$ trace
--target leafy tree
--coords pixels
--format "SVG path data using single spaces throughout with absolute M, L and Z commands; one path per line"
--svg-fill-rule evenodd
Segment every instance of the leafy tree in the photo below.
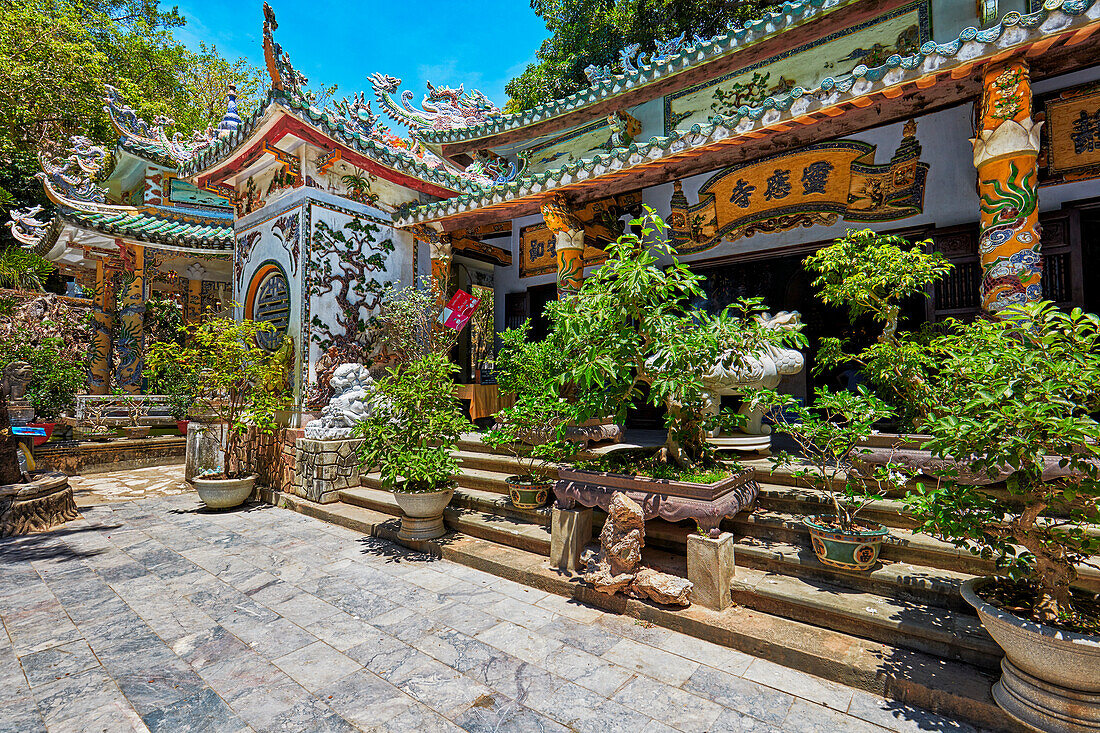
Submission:
M 927 252 L 930 242 L 913 244 L 901 237 L 880 234 L 869 230 L 853 230 L 805 259 L 805 266 L 819 274 L 812 284 L 819 289 L 819 296 L 826 305 L 847 306 L 853 323 L 860 317 L 868 317 L 884 329 L 877 342 L 856 353 L 847 353 L 843 342 L 836 338 L 822 338 L 818 358 L 817 371 L 852 360 L 862 366 L 874 387 L 894 395 L 895 400 L 911 419 L 927 415 L 933 404 L 927 376 L 933 367 L 926 334 L 898 333 L 901 308 L 906 300 L 926 293 L 927 287 L 946 276 L 953 267 L 940 252 Z
M 246 115 L 255 105 L 262 86 L 260 72 L 243 60 L 231 62 L 222 58 L 212 46 L 193 52 L 174 39 L 171 30 L 186 23 L 175 7 L 163 12 L 155 0 L 27 0 L 5 4 L 0 17 L 0 185 L 14 196 L 11 202 L 0 202 L 0 209 L 45 203 L 39 183 L 35 179 L 38 152 L 50 143 L 64 143 L 73 135 L 83 135 L 100 144 L 112 144 L 116 136 L 102 107 L 107 83 L 116 86 L 139 115 L 149 120 L 161 114 L 178 121 L 173 130 L 187 134 L 216 122 L 224 114 L 225 90 L 230 82 L 237 84 L 239 106 Z
M 5 288 L 40 291 L 44 290 L 46 279 L 57 269 L 54 265 L 40 256 L 16 246 L 5 249 L 0 255 L 0 287 Z
M 769 345 L 802 344 L 805 338 L 797 331 L 767 328 L 758 317 L 764 310 L 759 299 L 738 301 L 715 316 L 691 308 L 692 301 L 706 298 L 700 284 L 703 278 L 678 261 L 665 236 L 667 226 L 650 208 L 646 216 L 630 223 L 641 231 L 624 235 L 607 247 L 608 260 L 584 282 L 578 294 L 547 306 L 562 372 L 559 382 L 573 390 L 580 419 L 615 415 L 622 420 L 628 407 L 642 401 L 666 408 L 667 440 L 663 450 L 665 460 L 687 469 L 712 461 L 713 456 L 706 439 L 707 431 L 716 426 L 719 418 L 731 420 L 729 413 L 716 416 L 702 378 L 716 364 L 746 366 L 745 358 Z
M 562 98 L 589 85 L 583 70 L 590 64 L 600 66 L 616 63 L 620 49 L 634 43 L 639 43 L 643 52 L 655 51 L 657 40 L 673 38 L 679 35 L 708 37 L 725 32 L 731 24 L 758 16 L 765 7 L 778 4 L 780 0 L 701 0 L 694 2 L 679 0 L 530 0 L 535 13 L 545 19 L 549 35 L 535 55 L 538 60 L 505 87 L 509 97 L 508 112 L 529 109 L 540 103 Z
M 1100 425 L 1093 416 L 1100 410 L 1100 317 L 1075 309 L 1068 314 L 1045 302 L 1002 311 L 1000 319 L 951 324 L 951 332 L 936 342 L 935 350 L 943 365 L 935 386 L 935 399 L 944 407 L 924 425 L 932 438 L 923 446 L 955 468 L 936 470 L 941 483 L 906 498 L 923 523 L 922 528 L 983 556 L 996 558 L 1010 577 L 1034 589 L 1032 619 L 1045 623 L 1084 623 L 1070 589 L 1077 576 L 1076 564 L 1087 563 L 1100 549 L 1100 538 L 1093 531 L 1100 519 Z M 1004 487 L 981 485 L 1004 479 Z M 1091 619 L 1093 630 L 1100 620 Z

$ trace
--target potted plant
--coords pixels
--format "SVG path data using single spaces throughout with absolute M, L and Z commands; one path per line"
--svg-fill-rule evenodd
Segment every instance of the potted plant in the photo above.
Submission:
M 11 361 L 22 361 L 30 363 L 33 377 L 27 386 L 27 398 L 35 410 L 35 421 L 29 426 L 43 428 L 46 433 L 45 437 L 35 437 L 36 446 L 50 439 L 62 413 L 73 408 L 76 395 L 84 383 L 86 377 L 79 362 L 67 355 L 64 339 L 58 336 L 45 335 L 40 327 L 49 328 L 50 323 L 29 326 L 15 325 L 9 337 L 0 337 L 0 369 Z
M 500 390 L 515 395 L 515 405 L 499 411 L 495 425 L 481 437 L 483 442 L 495 449 L 508 451 L 521 467 L 521 472 L 506 479 L 511 503 L 518 508 L 532 509 L 544 506 L 553 488 L 553 469 L 545 466 L 545 461 L 561 458 L 572 452 L 572 444 L 560 437 L 571 413 L 571 406 L 560 395 L 555 383 L 558 373 L 558 353 L 552 340 L 529 342 L 530 322 L 526 321 L 519 327 L 507 330 L 500 335 L 502 345 L 498 356 L 496 373 Z
M 369 417 L 357 426 L 355 434 L 364 440 L 358 451 L 365 467 L 378 467 L 383 487 L 392 491 L 402 512 L 401 538 L 408 540 L 434 539 L 445 534 L 442 515 L 454 492 L 454 475 L 458 468 L 453 451 L 461 434 L 472 427 L 462 414 L 459 400 L 455 397 L 452 376 L 457 369 L 443 354 L 429 353 L 409 362 L 395 365 L 375 383 L 379 398 Z
M 211 508 L 228 508 L 240 505 L 252 494 L 256 478 L 243 454 L 243 439 L 250 428 L 261 434 L 272 434 L 276 429 L 275 413 L 288 403 L 285 391 L 271 388 L 282 383 L 282 367 L 275 356 L 258 345 L 257 335 L 274 329 L 272 324 L 247 320 L 240 321 L 224 318 L 211 318 L 193 327 L 186 346 L 166 342 L 149 354 L 154 369 L 164 367 L 167 361 L 190 366 L 195 370 L 196 408 L 225 427 L 225 438 L 222 444 L 222 463 L 220 471 L 193 477 L 192 482 L 204 503 Z
M 149 405 L 142 395 L 128 394 L 116 392 L 119 397 L 119 404 L 126 410 L 129 424 L 121 428 L 126 437 L 132 439 L 147 438 L 151 430 L 150 426 L 140 424 L 140 420 L 148 415 Z
M 860 454 L 871 450 L 860 445 L 871 435 L 875 423 L 890 417 L 894 414 L 881 399 L 861 388 L 856 392 L 819 389 L 815 391 L 813 405 L 807 406 L 791 395 L 764 389 L 752 397 L 756 405 L 771 409 L 776 431 L 790 436 L 799 447 L 798 456 L 785 451 L 769 457 L 774 470 L 785 468 L 804 485 L 824 494 L 833 509 L 831 513 L 805 517 L 802 522 L 809 532 L 815 554 L 824 565 L 851 570 L 868 570 L 877 562 L 882 542 L 889 532 L 883 525 L 858 518 L 859 512 L 872 502 L 883 499 L 888 488 L 904 486 L 909 476 L 895 463 L 865 468 L 859 461 Z
M 871 230 L 848 230 L 846 235 L 806 258 L 803 264 L 818 275 L 813 281 L 820 299 L 827 305 L 847 307 L 852 323 L 865 316 L 883 329 L 874 343 L 853 352 L 848 350 L 849 345 L 836 338 L 822 338 L 816 357 L 816 372 L 854 362 L 878 393 L 887 397 L 910 426 L 919 422 L 933 406 L 927 377 L 931 364 L 927 333 L 899 332 L 903 304 L 916 296 L 927 296 L 929 287 L 947 275 L 953 267 L 941 253 L 931 251 L 931 241 L 913 244 L 902 237 L 880 234 Z
M 966 582 L 961 592 L 1006 654 L 1002 677 L 992 690 L 996 700 L 1008 713 L 1032 728 L 1050 731 L 1095 731 L 1100 725 L 1100 607 L 1094 594 L 1075 590 L 1080 564 L 1094 563 L 1100 544 L 1095 527 L 1100 521 L 1100 426 L 1094 417 L 1100 409 L 1100 318 L 1076 309 L 1067 314 L 1046 302 L 1002 310 L 999 319 L 950 324 L 948 334 L 934 344 L 940 363 L 934 394 L 942 408 L 924 424 L 931 437 L 924 446 L 947 466 L 936 472 L 937 483 L 907 496 L 908 505 L 923 522 L 922 529 L 998 562 L 998 575 Z
M 74 436 L 79 440 L 108 441 L 117 435 L 109 425 L 110 413 L 116 406 L 115 399 L 109 398 L 89 399 L 84 402 L 83 417 L 74 430 Z

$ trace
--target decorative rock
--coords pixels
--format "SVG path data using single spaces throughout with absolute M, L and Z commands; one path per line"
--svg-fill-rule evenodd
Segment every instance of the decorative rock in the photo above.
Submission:
M 658 572 L 640 565 L 642 549 L 644 545 L 644 512 L 638 504 L 621 492 L 615 492 L 608 507 L 608 516 L 600 535 L 600 553 L 588 561 L 585 579 L 599 591 L 610 594 L 623 591 L 640 598 L 647 598 L 658 603 L 685 606 L 690 605 L 691 582 L 683 578 Z
M 319 418 L 308 423 L 304 429 L 305 437 L 314 440 L 333 440 L 350 438 L 356 425 L 370 414 L 372 402 L 376 399 L 374 382 L 366 366 L 356 363 L 346 363 L 338 366 L 334 371 L 329 383 L 334 394 Z
M 630 587 L 632 593 L 638 596 L 647 598 L 661 604 L 687 606 L 691 605 L 691 596 L 693 584 L 689 580 L 674 575 L 662 573 L 647 567 L 641 567 L 634 577 Z

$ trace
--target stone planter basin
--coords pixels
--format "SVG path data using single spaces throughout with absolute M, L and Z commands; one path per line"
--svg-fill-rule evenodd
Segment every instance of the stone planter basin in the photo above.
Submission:
M 658 517 L 670 522 L 677 522 L 689 519 L 695 520 L 700 527 L 716 538 L 719 532 L 718 527 L 723 518 L 732 517 L 754 501 L 759 491 L 752 469 L 746 469 L 720 481 L 708 484 L 668 480 L 562 467 L 554 487 L 554 492 L 560 509 L 571 509 L 578 503 L 587 507 L 597 506 L 606 511 L 615 492 L 622 492 L 641 506 L 646 520 Z
M 454 494 L 453 487 L 439 491 L 414 493 L 410 492 L 394 491 L 394 497 L 402 512 L 402 525 L 398 534 L 399 538 L 407 540 L 426 540 L 435 539 L 444 535 L 446 531 L 443 521 L 443 513 Z
M 255 486 L 256 478 L 255 474 L 244 477 L 232 479 L 216 479 L 196 477 L 191 480 L 201 500 L 211 509 L 221 509 L 237 507 L 244 503 L 251 495 Z
M 918 473 L 934 477 L 937 472 L 956 467 L 956 462 L 949 459 L 934 457 L 930 451 L 913 448 L 869 447 L 868 452 L 856 454 L 855 458 L 860 463 L 875 466 L 892 463 L 907 467 Z M 992 475 L 985 473 L 972 473 L 961 468 L 957 480 L 960 484 L 983 486 L 1003 482 L 1014 470 L 1007 466 Z M 1074 474 L 1071 468 L 1060 466 L 1058 457 L 1046 456 L 1043 476 L 1043 481 L 1050 481 Z
M 1060 630 L 1019 617 L 984 601 L 975 591 L 986 579 L 976 578 L 967 581 L 960 587 L 963 598 L 975 608 L 984 626 L 1006 655 L 1002 663 L 1003 676 L 993 687 L 993 697 L 1006 712 L 1033 729 L 1053 733 L 1080 733 L 1100 731 L 1100 637 Z

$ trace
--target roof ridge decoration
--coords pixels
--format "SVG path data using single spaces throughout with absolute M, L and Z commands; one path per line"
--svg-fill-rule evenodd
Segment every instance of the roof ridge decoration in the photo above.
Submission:
M 401 84 L 401 79 L 374 72 L 370 79 L 375 96 L 386 113 L 395 121 L 407 126 L 414 135 L 423 130 L 444 130 L 461 129 L 483 124 L 489 121 L 503 117 L 504 113 L 481 92 L 476 89 L 466 92 L 462 84 L 456 89 L 444 86 L 434 86 L 430 81 L 426 82 L 428 91 L 421 103 L 422 109 L 416 109 L 411 104 L 415 94 L 409 89 L 401 93 L 400 105 L 392 99 L 391 95 L 397 92 Z
M 697 35 L 689 40 L 685 34 L 657 42 L 657 49 L 649 55 L 640 53 L 640 44 L 630 44 L 619 52 L 620 71 L 616 71 L 610 66 L 599 67 L 591 65 L 584 70 L 590 86 L 563 98 L 542 103 L 528 110 L 501 114 L 476 125 L 438 130 L 424 130 L 419 134 L 428 143 L 451 143 L 503 132 L 581 108 L 600 99 L 613 96 L 725 55 L 812 20 L 828 12 L 859 0 L 787 0 L 774 9 L 765 10 L 758 18 L 746 21 L 739 26 L 732 24 L 727 32 L 705 39 Z
M 983 30 L 971 27 L 962 30 L 955 40 L 940 44 L 930 41 L 922 45 L 919 51 L 908 56 L 892 55 L 881 65 L 871 68 L 861 64 L 847 74 L 826 78 L 814 90 L 796 86 L 785 92 L 765 98 L 759 106 L 743 105 L 731 115 L 715 115 L 705 124 L 695 123 L 687 130 L 677 130 L 666 136 L 652 138 L 648 143 L 637 141 L 628 146 L 517 179 L 484 191 L 481 195 L 461 194 L 442 201 L 405 208 L 399 212 L 396 223 L 400 226 L 429 221 L 517 198 L 544 193 L 566 184 L 571 184 L 709 145 L 845 102 L 848 98 L 862 97 L 921 76 L 939 73 L 1048 35 L 1064 34 L 1084 24 L 1100 22 L 1100 0 L 1047 0 L 1035 13 L 1008 12 L 999 23 Z
M 42 171 L 35 175 L 43 184 L 51 200 L 70 202 L 77 204 L 106 205 L 106 191 L 94 182 L 109 157 L 107 150 L 87 137 L 78 135 L 70 138 L 71 147 L 68 156 L 55 154 L 59 146 L 47 145 L 39 152 L 39 160 Z
M 273 10 L 266 0 L 263 5 L 264 20 L 263 29 L 263 46 L 266 65 L 272 81 L 271 88 L 304 102 L 308 105 L 316 101 L 316 95 L 307 91 L 308 78 L 292 66 L 289 56 L 273 38 L 273 31 L 277 30 L 278 24 Z
M 45 234 L 53 222 L 52 218 L 48 221 L 43 222 L 36 217 L 42 212 L 44 208 L 40 205 L 36 205 L 25 210 L 15 209 L 10 210 L 10 220 L 5 224 L 11 231 L 14 238 L 24 247 L 33 247 Z
M 177 164 L 189 161 L 199 152 L 207 148 L 219 138 L 217 132 L 212 126 L 202 131 L 195 131 L 187 140 L 178 130 L 170 140 L 165 129 L 175 124 L 175 119 L 161 115 L 156 116 L 151 124 L 138 116 L 132 107 L 126 104 L 119 90 L 114 86 L 106 85 L 107 94 L 104 108 L 122 139 L 121 143 L 128 143 L 139 148 L 152 148 L 158 153 Z M 232 108 L 235 113 L 235 100 Z

